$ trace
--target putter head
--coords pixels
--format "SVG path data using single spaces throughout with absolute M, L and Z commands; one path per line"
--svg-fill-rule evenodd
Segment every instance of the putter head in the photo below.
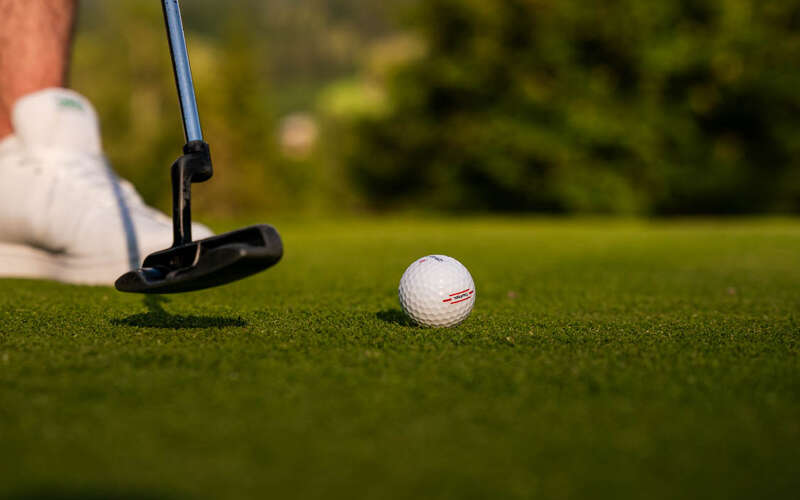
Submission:
M 277 231 L 270 225 L 256 225 L 177 246 L 151 254 L 144 260 L 142 268 L 128 272 L 117 279 L 115 285 L 116 289 L 123 292 L 160 294 L 188 292 L 217 286 L 241 279 L 271 267 L 281 259 L 283 252 L 282 241 Z

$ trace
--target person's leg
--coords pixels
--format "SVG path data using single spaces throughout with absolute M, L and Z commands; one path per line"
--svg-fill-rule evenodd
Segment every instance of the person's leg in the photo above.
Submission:
M 77 0 L 0 0 L 0 277 L 27 277 L 90 284 L 112 284 L 122 273 L 139 267 L 143 256 L 171 246 L 172 226 L 170 218 L 145 204 L 132 185 L 117 178 L 103 154 L 98 117 L 90 101 L 65 85 L 65 81 Z M 202 225 L 193 224 L 192 233 L 198 238 L 210 237 L 211 231 Z
M 77 0 L 0 0 L 0 140 L 12 133 L 11 112 L 14 104 L 20 97 L 48 87 L 64 87 L 68 65 L 70 45 Z

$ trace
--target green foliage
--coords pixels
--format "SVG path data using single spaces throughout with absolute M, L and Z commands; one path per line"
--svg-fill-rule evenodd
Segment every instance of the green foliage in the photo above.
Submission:
M 361 6 L 357 0 L 242 1 L 221 7 L 218 1 L 198 0 L 181 5 L 205 139 L 210 143 L 216 168 L 214 181 L 196 186 L 196 211 L 202 215 L 248 214 L 266 211 L 322 211 L 349 206 L 354 196 L 340 167 L 321 143 L 304 158 L 289 157 L 281 152 L 278 137 L 281 118 L 296 111 L 315 112 L 316 97 L 330 80 L 354 74 L 361 48 L 389 28 L 388 5 Z M 168 168 L 179 154 L 183 142 L 178 104 L 159 2 L 135 0 L 104 1 L 83 0 L 81 7 L 71 70 L 71 85 L 94 101 L 101 118 L 105 149 L 116 169 L 135 184 L 146 200 L 165 209 L 169 207 Z M 393 5 L 407 0 L 394 0 Z
M 284 261 L 267 273 L 222 288 L 159 299 L 121 294 L 112 289 L 20 280 L 0 280 L 0 497 L 6 499 L 532 499 L 794 499 L 800 489 L 800 286 L 800 221 L 653 223 L 487 219 L 427 219 L 385 219 L 279 222 L 288 250 Z M 472 316 L 456 329 L 438 330 L 410 327 L 398 309 L 397 282 L 408 263 L 432 250 L 452 253 L 470 268 L 479 293 Z
M 387 83 L 390 113 L 358 119 L 348 159 L 355 179 L 372 205 L 385 208 L 425 206 L 456 210 L 540 210 L 565 212 L 674 213 L 800 210 L 800 146 L 795 134 L 800 124 L 800 9 L 794 1 L 717 0 L 668 2 L 617 0 L 598 3 L 552 0 L 426 0 L 420 3 L 412 24 L 427 48 L 422 57 L 398 67 Z
M 792 1 L 716 0 L 661 2 L 618 0 L 588 6 L 576 1 L 536 0 L 392 0 L 365 3 L 359 0 L 243 0 L 220 8 L 217 1 L 197 0 L 183 6 L 203 126 L 217 165 L 215 181 L 197 187 L 197 208 L 208 216 L 270 211 L 322 211 L 375 208 L 677 214 L 800 210 L 800 143 L 795 137 L 800 121 L 800 34 L 800 11 Z M 136 184 L 147 200 L 164 208 L 170 206 L 166 172 L 182 142 L 177 103 L 158 2 L 83 0 L 71 84 L 95 102 L 102 119 L 106 151 L 117 169 Z M 319 129 L 318 141 L 302 155 L 288 154 L 280 140 L 285 117 L 297 113 L 312 119 Z M 402 11 L 411 5 L 409 30 L 396 27 Z

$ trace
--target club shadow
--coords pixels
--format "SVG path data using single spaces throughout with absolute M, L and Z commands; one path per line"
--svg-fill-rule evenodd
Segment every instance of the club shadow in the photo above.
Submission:
M 249 324 L 240 317 L 184 315 L 171 314 L 164 309 L 162 304 L 168 302 L 166 298 L 155 295 L 149 295 L 144 298 L 144 304 L 147 308 L 148 312 L 135 314 L 122 318 L 111 319 L 110 323 L 116 326 L 125 326 L 170 329 L 224 328 L 231 327 L 244 327 Z
M 384 322 L 402 326 L 414 327 L 419 326 L 399 309 L 394 308 L 392 309 L 386 309 L 376 313 L 376 318 Z

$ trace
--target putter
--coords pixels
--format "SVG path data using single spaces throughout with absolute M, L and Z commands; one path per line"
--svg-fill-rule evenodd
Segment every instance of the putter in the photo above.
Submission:
M 209 148 L 202 135 L 178 1 L 174 0 L 162 0 L 162 4 L 180 104 L 186 143 L 183 148 L 183 154 L 172 164 L 171 173 L 173 208 L 173 246 L 146 256 L 141 268 L 123 274 L 115 283 L 116 289 L 123 292 L 160 294 L 186 292 L 218 286 L 253 275 L 274 265 L 281 259 L 283 252 L 282 241 L 277 231 L 270 224 L 255 225 L 193 242 L 191 235 L 191 183 L 208 181 L 213 174 Z

